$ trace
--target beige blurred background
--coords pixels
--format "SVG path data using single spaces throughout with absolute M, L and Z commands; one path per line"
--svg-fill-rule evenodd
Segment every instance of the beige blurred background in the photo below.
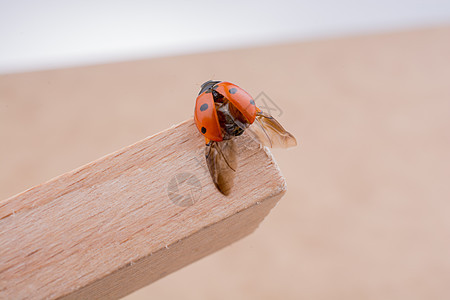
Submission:
M 272 151 L 288 183 L 288 192 L 254 234 L 155 283 L 128 296 L 127 300 L 150 299 L 448 299 L 450 295 L 450 186 L 450 26 L 426 29 L 305 42 L 75 68 L 5 75 L 0 76 L 0 198 L 5 198 L 93 160 L 191 117 L 197 92 L 202 82 L 209 79 L 227 80 L 238 84 L 254 95 L 264 92 L 281 110 L 280 122 L 298 138 L 299 148 Z

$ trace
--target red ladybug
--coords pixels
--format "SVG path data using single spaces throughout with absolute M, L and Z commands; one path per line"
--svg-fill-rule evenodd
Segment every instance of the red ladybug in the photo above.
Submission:
M 274 118 L 257 107 L 254 100 L 245 90 L 230 82 L 214 81 L 209 80 L 203 84 L 196 100 L 194 117 L 197 128 L 205 138 L 206 148 L 205 154 L 208 167 L 214 183 L 219 190 L 225 195 L 229 194 L 233 185 L 234 173 L 236 169 L 235 148 L 232 138 L 241 135 L 247 128 L 253 137 L 265 146 L 286 148 L 297 145 L 295 137 L 284 129 Z M 252 126 L 253 122 L 258 124 Z

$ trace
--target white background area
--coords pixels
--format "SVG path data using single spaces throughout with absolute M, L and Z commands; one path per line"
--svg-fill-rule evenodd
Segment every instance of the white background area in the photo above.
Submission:
M 450 24 L 450 1 L 438 0 L 423 1 L 391 0 L 365 1 L 333 0 L 265 1 L 142 1 L 137 0 L 123 1 L 50 1 L 0 0 L 0 73 L 8 73 L 154 57 L 175 55 L 286 42 L 385 31 Z

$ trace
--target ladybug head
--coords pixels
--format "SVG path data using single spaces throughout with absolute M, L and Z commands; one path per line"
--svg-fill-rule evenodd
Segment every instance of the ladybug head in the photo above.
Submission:
M 216 81 L 210 80 L 202 84 L 201 89 L 199 93 L 199 95 L 206 91 L 211 90 L 209 89 L 213 89 L 211 88 L 218 83 L 222 82 L 220 81 Z

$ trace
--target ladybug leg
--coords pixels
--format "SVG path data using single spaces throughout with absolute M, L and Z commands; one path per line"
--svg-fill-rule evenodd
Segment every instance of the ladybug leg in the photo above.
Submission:
M 205 137 L 205 157 L 207 160 L 211 152 L 213 144 L 213 143 L 214 142 L 209 139 Z
M 209 139 L 205 137 L 205 158 L 208 160 L 209 157 L 213 148 L 214 148 L 214 141 L 212 141 Z

